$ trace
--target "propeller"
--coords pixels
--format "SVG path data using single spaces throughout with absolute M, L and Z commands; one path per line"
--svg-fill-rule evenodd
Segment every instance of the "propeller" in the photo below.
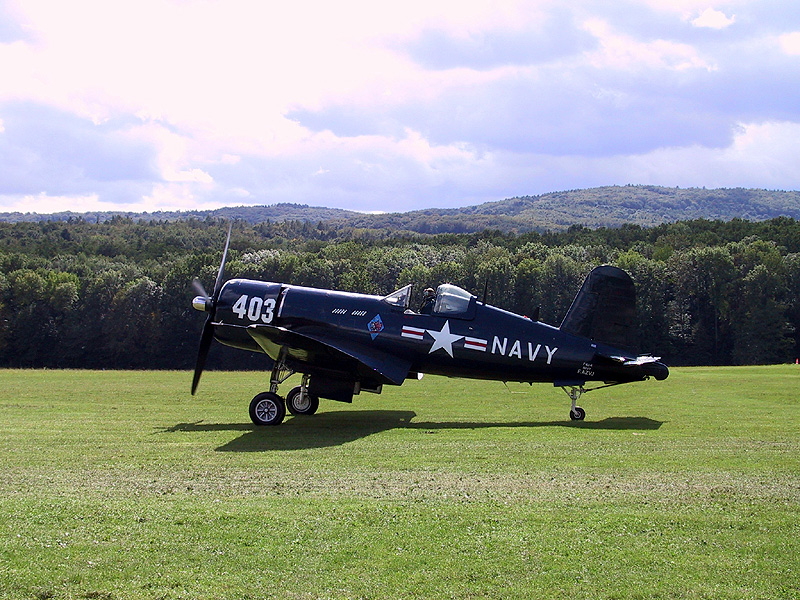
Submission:
M 232 224 L 229 224 L 226 242 L 224 248 L 222 258 L 214 286 L 213 294 L 209 296 L 200 281 L 195 278 L 192 282 L 192 286 L 199 295 L 193 299 L 192 304 L 195 309 L 204 311 L 208 313 L 202 330 L 191 390 L 191 394 L 194 395 L 204 368 L 208 354 L 214 335 L 214 321 L 218 299 L 224 282 L 226 261 L 230 241 Z

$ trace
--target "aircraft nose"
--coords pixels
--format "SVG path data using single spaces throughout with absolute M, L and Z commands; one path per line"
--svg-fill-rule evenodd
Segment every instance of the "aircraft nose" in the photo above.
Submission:
M 199 311 L 204 312 L 209 310 L 209 301 L 208 303 L 209 298 L 202 296 L 196 296 L 192 301 L 192 305 L 194 309 Z

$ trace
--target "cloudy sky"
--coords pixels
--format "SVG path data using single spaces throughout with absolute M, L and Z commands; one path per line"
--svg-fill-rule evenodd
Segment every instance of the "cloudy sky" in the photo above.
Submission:
M 611 184 L 798 189 L 800 177 L 800 3 L 783 0 L 746 1 L 683 0 L 459 1 L 181 0 L 0 0 L 0 211 L 166 210 L 290 202 L 373 211 L 462 206 L 516 196 Z

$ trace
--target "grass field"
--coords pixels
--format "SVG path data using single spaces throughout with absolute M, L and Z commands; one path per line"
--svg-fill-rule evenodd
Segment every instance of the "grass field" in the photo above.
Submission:
M 673 369 L 669 380 L 644 382 L 593 392 L 580 400 L 588 419 L 576 425 L 568 420 L 568 397 L 550 385 L 522 386 L 429 377 L 344 405 L 324 400 L 316 417 L 290 418 L 279 428 L 254 429 L 247 416 L 248 399 L 266 387 L 266 373 L 205 373 L 196 399 L 189 396 L 190 373 L 153 372 L 0 371 L 0 598 L 190 599 L 305 598 L 799 598 L 800 587 L 800 366 Z

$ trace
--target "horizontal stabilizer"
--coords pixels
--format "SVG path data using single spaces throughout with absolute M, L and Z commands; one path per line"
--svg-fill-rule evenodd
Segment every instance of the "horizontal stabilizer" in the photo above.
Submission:
M 667 378 L 669 374 L 669 370 L 667 366 L 660 362 L 661 358 L 650 355 L 641 355 L 633 358 L 617 355 L 612 355 L 597 353 L 595 359 L 604 359 L 609 360 L 627 369 L 634 371 L 644 378 L 653 377 L 658 380 L 662 380 Z
M 593 269 L 588 275 L 561 324 L 560 330 L 621 349 L 632 350 L 636 345 L 636 309 L 635 288 L 632 280 L 626 272 L 616 267 L 605 265 Z

